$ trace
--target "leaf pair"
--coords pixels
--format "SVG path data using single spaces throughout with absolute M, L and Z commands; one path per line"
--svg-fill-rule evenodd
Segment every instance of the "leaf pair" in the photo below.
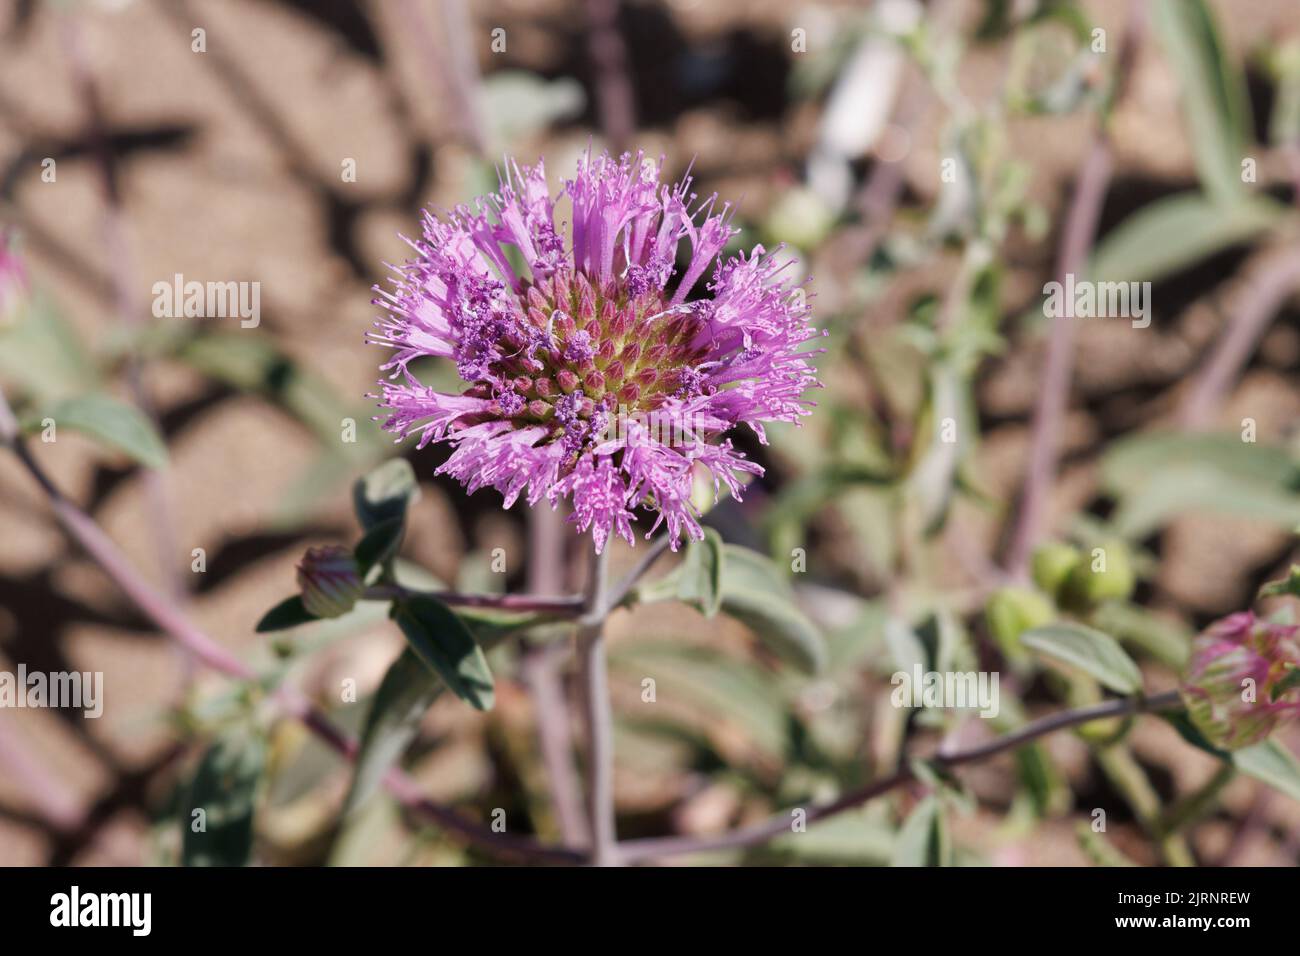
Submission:
M 826 651 L 823 636 L 815 624 L 796 607 L 793 589 L 770 561 L 752 550 L 724 543 L 714 529 L 705 529 L 705 539 L 688 543 L 684 561 L 666 577 L 636 589 L 632 599 L 645 604 L 674 599 L 689 604 L 709 618 L 720 612 L 745 624 L 765 644 L 784 661 L 805 673 L 817 673 L 825 665 Z

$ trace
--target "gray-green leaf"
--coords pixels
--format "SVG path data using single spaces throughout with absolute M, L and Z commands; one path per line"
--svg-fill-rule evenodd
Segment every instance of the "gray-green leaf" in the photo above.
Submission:
M 1183 193 L 1153 202 L 1136 211 L 1099 243 L 1091 262 L 1090 275 L 1096 282 L 1158 280 L 1233 245 L 1246 242 L 1278 222 L 1284 210 L 1274 201 L 1255 198 L 1242 199 L 1229 205 L 1215 202 L 1198 193 Z
M 489 710 L 494 704 L 494 682 L 483 651 L 464 621 L 442 602 L 428 595 L 416 595 L 395 601 L 390 612 L 419 658 L 444 681 L 451 691 L 478 710 Z
M 1025 632 L 1021 637 L 1021 644 L 1048 657 L 1078 668 L 1096 679 L 1106 687 L 1123 694 L 1137 693 L 1143 684 L 1140 670 L 1115 639 L 1099 631 L 1075 623 L 1056 623 Z
M 303 604 L 301 595 L 294 595 L 282 601 L 270 610 L 261 618 L 256 626 L 256 632 L 265 633 L 287 629 L 311 622 L 321 620 L 308 611 Z
M 1153 7 L 1153 26 L 1177 79 L 1200 177 L 1207 189 L 1219 199 L 1233 199 L 1242 193 L 1240 167 L 1249 126 L 1249 104 L 1243 73 L 1229 59 L 1207 4 L 1202 0 L 1157 0 Z
M 916 805 L 898 834 L 891 861 L 893 866 L 914 867 L 933 867 L 950 866 L 952 861 L 952 850 L 942 806 L 936 796 L 928 796 Z
M 446 685 L 422 660 L 413 647 L 408 647 L 390 666 L 370 706 L 361 739 L 355 772 L 346 805 L 347 813 L 364 804 L 380 784 L 384 775 L 416 737 L 422 716 L 437 699 Z M 549 616 L 536 614 L 508 614 L 486 609 L 465 609 L 461 617 L 483 649 L 489 650 L 510 636 L 535 629 L 549 623 Z
M 421 720 L 446 686 L 425 664 L 412 648 L 408 646 L 388 669 L 371 704 L 360 743 L 355 772 L 345 807 L 345 815 L 366 802 L 379 786 L 385 773 L 401 756 L 417 735 Z
M 418 486 L 415 474 L 409 462 L 399 457 L 386 462 L 371 471 L 355 483 L 353 490 L 354 507 L 359 520 L 367 532 L 384 522 L 404 518 L 409 505 L 418 498 Z
M 1273 787 L 1294 799 L 1300 801 L 1300 765 L 1293 754 L 1277 740 L 1271 739 L 1258 744 L 1232 752 L 1230 760 L 1237 769 Z
M 718 533 L 712 528 L 705 528 L 703 541 L 690 541 L 678 579 L 677 598 L 696 607 L 707 617 L 713 617 L 720 608 L 722 600 L 725 553 L 723 541 Z
M 161 468 L 167 464 L 167 452 L 164 442 L 148 419 L 134 407 L 101 393 L 91 393 L 64 400 L 43 416 L 53 419 L 56 426 L 80 432 L 110 447 L 126 454 L 138 462 L 150 468 Z M 40 428 L 40 418 L 27 422 L 29 429 Z
M 254 834 L 254 811 L 266 761 L 266 745 L 263 737 L 255 731 L 244 731 L 221 738 L 214 742 L 201 760 L 182 807 L 182 863 L 186 866 L 241 866 L 247 863 L 251 852 Z

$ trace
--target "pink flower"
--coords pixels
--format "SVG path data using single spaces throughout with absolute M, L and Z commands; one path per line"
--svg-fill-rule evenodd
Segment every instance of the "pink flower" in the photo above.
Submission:
M 802 396 L 818 384 L 806 344 L 815 334 L 801 289 L 789 287 L 762 248 L 722 261 L 720 254 L 733 235 L 727 207 L 715 212 L 716 196 L 696 204 L 689 177 L 671 188 L 659 182 L 660 166 L 639 155 L 614 158 L 587 154 L 563 191 L 572 204 L 572 243 L 562 240 L 542 165 L 522 169 L 510 163 L 498 193 L 440 219 L 425 213 L 422 240 L 407 240 L 417 256 L 395 270 L 392 291 L 378 289 L 377 303 L 389 311 L 368 339 L 394 349 L 379 396 L 388 428 L 402 438 L 418 432 L 420 446 L 443 440 L 455 449 L 438 471 L 459 479 L 471 493 L 487 485 L 500 491 L 508 508 L 522 495 L 529 504 L 572 499 L 572 521 L 602 549 L 612 532 L 632 542 L 633 510 L 640 506 L 656 512 L 677 545 L 681 535 L 703 537 L 691 499 L 693 465 L 701 464 L 738 499 L 743 475 L 763 472 L 721 436 L 744 422 L 765 442 L 764 422 L 797 422 L 813 405 Z M 466 387 L 457 394 L 440 393 L 416 380 L 409 363 L 424 356 L 453 360 Z
M 1180 693 L 1192 722 L 1213 745 L 1232 751 L 1264 740 L 1281 721 L 1300 712 L 1300 687 L 1287 680 L 1300 662 L 1299 628 L 1262 621 L 1249 611 L 1231 615 L 1215 623 L 1195 638 Z

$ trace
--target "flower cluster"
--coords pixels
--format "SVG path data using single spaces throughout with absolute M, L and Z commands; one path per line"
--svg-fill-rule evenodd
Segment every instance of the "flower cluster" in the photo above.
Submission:
M 1282 719 L 1300 713 L 1300 686 L 1293 675 L 1300 662 L 1300 628 L 1271 623 L 1246 610 L 1217 621 L 1195 638 L 1180 693 L 1192 722 L 1213 745 L 1229 750 L 1247 746 L 1265 739 Z
M 721 257 L 733 234 L 728 206 L 716 211 L 716 196 L 697 203 L 688 177 L 672 188 L 660 182 L 660 166 L 642 156 L 595 156 L 588 152 L 564 188 L 573 216 L 568 243 L 561 236 L 542 164 L 527 169 L 509 164 L 498 193 L 440 219 L 425 213 L 422 240 L 407 240 L 416 253 L 375 301 L 389 312 L 368 338 L 394 350 L 378 397 L 389 413 L 384 426 L 402 438 L 417 431 L 420 445 L 446 440 L 455 450 L 439 470 L 459 480 L 472 492 L 489 485 L 502 493 L 506 503 L 572 500 L 572 518 L 581 532 L 591 531 L 598 553 L 613 532 L 632 542 L 633 509 L 641 505 L 655 511 L 673 539 L 703 536 L 691 494 L 696 468 L 708 469 L 716 494 L 723 484 L 738 499 L 744 476 L 763 473 L 722 435 L 743 422 L 765 443 L 763 422 L 794 422 L 810 411 L 804 392 L 818 385 L 805 343 L 814 335 L 802 289 L 790 287 L 780 274 L 783 268 L 758 246 L 750 256 Z M 452 360 L 467 386 L 457 394 L 440 393 L 417 380 L 410 363 L 427 356 Z M 683 424 L 679 444 L 659 440 L 634 424 L 610 434 L 610 422 L 649 414 Z

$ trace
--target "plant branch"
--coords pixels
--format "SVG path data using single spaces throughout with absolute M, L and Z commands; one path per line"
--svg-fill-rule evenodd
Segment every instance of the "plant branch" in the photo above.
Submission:
M 36 807 L 36 812 L 54 830 L 61 833 L 74 833 L 84 822 L 85 815 L 76 796 L 38 761 L 23 744 L 7 714 L 0 712 L 0 768 L 4 768 L 7 777 L 24 784 Z
M 617 842 L 613 785 L 613 726 L 611 700 L 609 695 L 604 634 L 604 626 L 609 606 L 607 602 L 608 549 L 601 554 L 591 556 L 587 592 L 587 604 L 576 636 L 583 701 L 587 724 L 587 748 L 588 818 L 591 825 L 591 862 L 597 866 L 615 866 L 620 864 Z
M 538 645 L 525 637 L 521 674 L 533 701 L 539 747 L 561 840 L 572 847 L 589 845 L 589 829 L 582 797 L 582 788 L 574 762 L 574 743 L 559 654 L 566 650 L 563 644 Z M 552 508 L 535 507 L 528 510 L 528 590 L 535 594 L 553 593 L 565 589 L 565 542 L 562 512 Z
M 596 89 L 598 109 L 601 125 L 612 151 L 616 155 L 626 150 L 635 131 L 635 99 L 627 67 L 626 49 L 618 25 L 619 0 L 586 0 L 586 12 L 588 27 L 588 50 L 596 76 Z
M 1040 536 L 1048 497 L 1057 467 L 1062 425 L 1068 402 L 1075 352 L 1076 320 L 1066 316 L 1052 317 L 1044 375 L 1032 423 L 1029 462 L 1015 524 L 1010 539 L 1005 566 L 1013 577 L 1023 577 Z M 1105 117 L 1086 155 L 1067 214 L 1053 277 L 1064 284 L 1067 275 L 1084 276 L 1112 172 L 1113 158 Z M 1121 45 L 1109 109 L 1125 89 L 1144 30 L 1145 18 L 1142 1 L 1130 0 L 1128 24 Z
M 89 516 L 63 495 L 31 455 L 17 435 L 12 412 L 0 394 L 0 442 L 10 447 L 47 495 L 56 516 L 72 538 L 97 562 L 114 582 L 158 628 L 192 651 L 197 660 L 212 669 L 240 680 L 257 681 L 257 672 L 194 625 L 174 602 L 141 577 L 125 555 Z M 384 785 L 402 805 L 487 850 L 531 862 L 578 863 L 585 859 L 583 852 L 567 847 L 547 847 L 529 838 L 496 833 L 428 800 L 420 792 L 417 784 L 395 767 L 385 778 Z M 334 726 L 325 715 L 297 690 L 284 684 L 271 697 L 281 713 L 298 719 L 347 760 L 355 759 L 358 742 Z
M 931 761 L 946 769 L 978 761 L 1020 747 L 1052 732 L 1103 718 L 1173 709 L 1181 705 L 1177 692 L 1171 691 L 1148 698 L 1124 698 L 1060 712 L 1030 723 L 1017 730 L 980 745 L 956 752 L 935 754 Z M 747 847 L 761 844 L 791 831 L 791 813 L 786 811 L 758 824 L 714 836 L 657 838 L 625 842 L 619 848 L 624 862 L 642 862 L 677 855 Z M 809 824 L 859 806 L 915 779 L 909 766 L 824 805 L 807 808 L 804 820 Z
M 1180 411 L 1181 424 L 1185 429 L 1194 430 L 1205 427 L 1220 405 L 1230 386 L 1239 376 L 1260 338 L 1277 312 L 1291 295 L 1300 289 L 1300 254 L 1292 250 L 1268 261 L 1252 278 L 1239 309 L 1227 325 L 1214 347 L 1213 353 L 1196 379 Z
M 636 584 L 671 546 L 673 539 L 671 535 L 665 534 L 655 541 L 634 567 L 610 589 L 605 604 L 605 614 L 620 606 L 628 597 Z

